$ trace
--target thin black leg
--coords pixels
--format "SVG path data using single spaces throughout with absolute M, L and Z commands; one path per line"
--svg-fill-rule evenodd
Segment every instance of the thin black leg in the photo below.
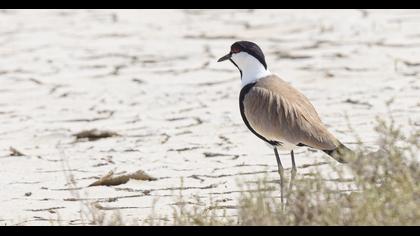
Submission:
M 292 174 L 296 174 L 297 170 L 295 162 L 294 153 L 293 149 L 291 152 L 292 167 Z
M 291 174 L 291 178 L 289 186 L 289 192 L 290 192 L 293 186 L 293 184 L 296 174 L 297 170 L 294 157 L 294 152 L 292 149 L 291 153 L 292 167 Z
M 276 158 L 278 166 L 278 172 L 280 176 L 280 182 L 281 194 L 281 198 L 282 208 L 284 205 L 284 187 L 283 189 L 284 170 L 278 153 L 277 148 L 274 148 L 274 151 Z

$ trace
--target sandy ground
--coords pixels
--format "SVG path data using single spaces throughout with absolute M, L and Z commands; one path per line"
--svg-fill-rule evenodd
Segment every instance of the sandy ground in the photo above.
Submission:
M 367 147 L 374 149 L 377 136 L 374 130 L 376 116 L 387 117 L 386 101 L 395 98 L 391 109 L 396 120 L 405 130 L 420 129 L 420 111 L 420 11 L 410 10 L 379 11 L 351 10 L 145 10 L 0 10 L 0 225 L 46 225 L 58 220 L 60 224 L 82 225 L 80 197 L 104 212 L 119 211 L 125 220 L 140 223 L 149 215 L 154 202 L 157 215 L 171 214 L 182 183 L 186 204 L 210 205 L 209 199 L 228 210 L 228 214 L 235 214 L 236 200 L 240 190 L 236 182 L 254 181 L 268 172 L 271 180 L 277 180 L 276 162 L 271 150 L 246 129 L 239 114 L 238 97 L 240 89 L 239 72 L 229 63 L 216 63 L 217 58 L 225 54 L 234 41 L 246 39 L 257 42 L 265 52 L 270 70 L 278 74 L 309 97 L 332 132 L 351 148 L 356 138 L 350 133 L 346 118 Z M 154 181 L 131 180 L 118 186 L 86 187 L 112 170 L 117 174 L 131 173 L 141 169 L 158 180 Z M 303 174 L 311 170 L 310 164 L 321 164 L 332 161 L 321 153 L 302 148 L 296 151 L 298 173 Z M 74 133 L 90 129 L 109 130 L 120 135 L 93 141 L 75 139 Z M 75 183 L 71 186 L 63 171 L 67 167 L 74 177 Z M 282 153 L 285 168 L 291 167 L 288 153 Z M 23 156 L 11 155 L 10 147 L 17 149 Z

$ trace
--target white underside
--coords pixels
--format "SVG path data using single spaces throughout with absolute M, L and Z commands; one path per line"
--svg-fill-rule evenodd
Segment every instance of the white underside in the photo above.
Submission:
M 283 140 L 284 141 L 278 141 L 281 142 L 281 145 L 277 145 L 277 146 L 267 143 L 265 144 L 268 144 L 270 148 L 276 148 L 280 151 L 289 151 L 289 152 L 295 149 L 296 147 L 296 145 Z

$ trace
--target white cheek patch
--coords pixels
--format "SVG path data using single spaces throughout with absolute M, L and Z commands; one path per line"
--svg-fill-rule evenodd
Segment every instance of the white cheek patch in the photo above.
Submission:
M 245 52 L 240 52 L 238 53 L 234 53 L 231 58 L 240 68 L 243 67 L 245 67 L 248 62 L 248 61 L 252 60 L 252 56 Z
M 238 66 L 242 73 L 242 79 L 241 77 L 242 86 L 244 86 L 250 83 L 252 83 L 261 78 L 271 75 L 271 72 L 267 69 L 264 66 L 260 61 L 251 55 L 245 52 L 242 52 L 238 53 L 232 54 L 231 58 L 237 66 Z

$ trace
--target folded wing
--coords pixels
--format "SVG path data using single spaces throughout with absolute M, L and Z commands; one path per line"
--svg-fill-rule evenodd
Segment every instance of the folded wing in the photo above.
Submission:
M 268 140 L 279 141 L 283 140 L 296 145 L 303 144 L 321 150 L 335 150 L 339 144 L 338 140 L 329 132 L 321 121 L 314 107 L 304 95 L 277 76 L 273 75 L 259 80 L 243 95 L 243 112 L 250 126 L 260 135 L 264 137 Z

